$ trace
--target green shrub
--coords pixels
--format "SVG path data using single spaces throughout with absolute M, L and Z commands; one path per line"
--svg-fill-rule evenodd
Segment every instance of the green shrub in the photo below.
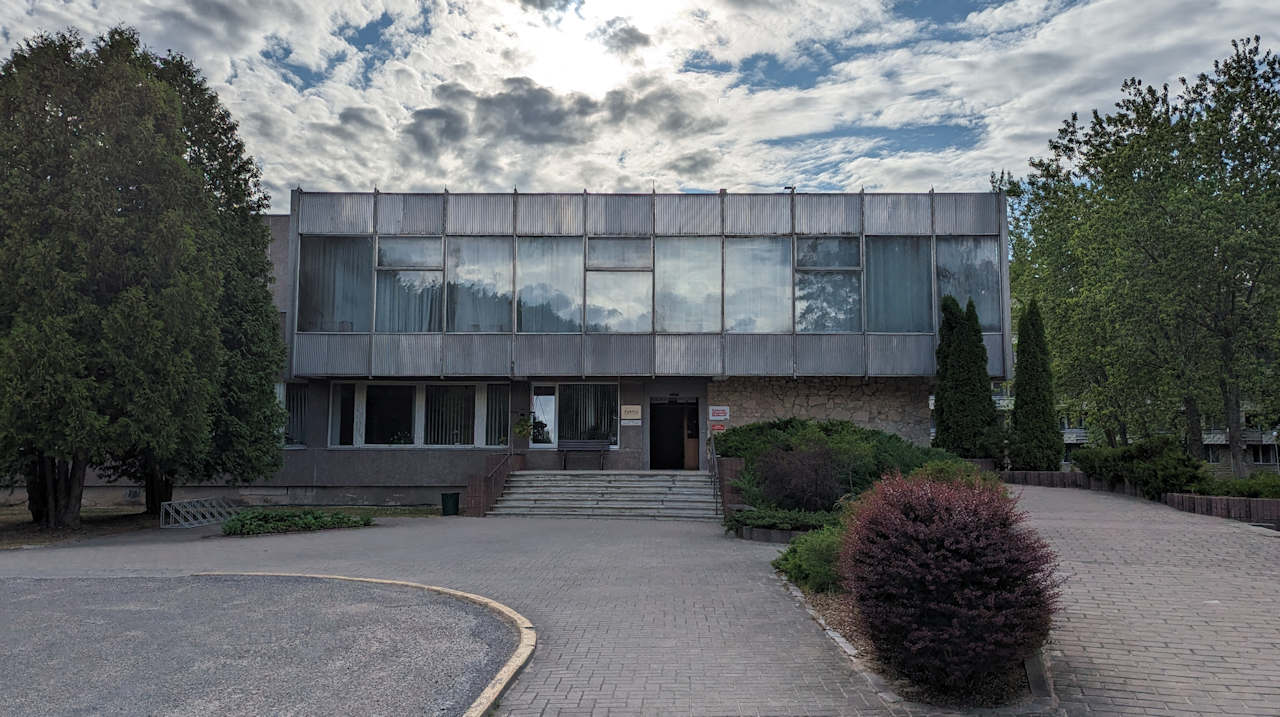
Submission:
M 944 450 L 917 446 L 896 435 L 860 427 L 850 421 L 791 418 L 745 425 L 729 429 L 715 438 L 718 454 L 725 457 L 742 457 L 745 461 L 744 470 L 735 484 L 749 505 L 756 507 L 772 507 L 779 504 L 777 495 L 769 495 L 759 466 L 762 455 L 779 452 L 829 452 L 831 470 L 837 484 L 836 495 L 860 494 L 886 473 L 899 472 L 906 474 L 932 461 L 959 460 Z M 778 483 L 788 482 L 789 477 L 777 473 Z
M 740 527 L 747 527 L 784 530 L 809 530 L 839 524 L 841 513 L 834 511 L 815 511 L 785 510 L 772 508 L 754 509 L 734 512 L 726 516 L 723 523 L 727 530 L 733 530 Z
M 1246 478 L 1227 478 L 1205 477 L 1190 488 L 1191 492 L 1201 495 L 1258 498 L 1273 498 L 1280 499 L 1280 474 L 1265 471 L 1255 473 Z
M 251 509 L 240 512 L 222 524 L 222 532 L 226 535 L 248 535 L 308 531 L 338 528 L 360 527 L 372 525 L 373 519 L 369 516 L 357 517 L 334 511 L 304 510 L 300 511 L 257 509 Z
M 772 563 L 774 567 L 785 574 L 789 580 L 803 588 L 815 592 L 835 592 L 841 587 L 836 568 L 836 563 L 842 540 L 842 529 L 834 524 L 821 529 L 808 532 L 793 538 L 786 550 Z
M 932 461 L 911 472 L 907 477 L 912 480 L 926 480 L 945 483 L 959 483 L 967 485 L 987 484 L 994 485 L 1003 485 L 999 475 L 991 471 L 984 470 L 967 461 L 956 460 Z
M 1171 438 L 1163 437 L 1116 448 L 1098 447 L 1079 449 L 1072 453 L 1072 462 L 1092 479 L 1104 480 L 1113 488 L 1127 479 L 1147 498 L 1159 500 L 1164 493 L 1184 492 L 1209 477 L 1202 462 L 1191 457 Z

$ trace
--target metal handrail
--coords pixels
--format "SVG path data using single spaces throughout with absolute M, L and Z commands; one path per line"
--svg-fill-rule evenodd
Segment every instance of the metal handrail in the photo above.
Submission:
M 711 474 L 716 505 L 720 508 L 722 515 L 725 513 L 718 469 L 718 458 L 715 446 L 714 432 L 709 430 L 706 443 L 707 449 L 708 468 Z

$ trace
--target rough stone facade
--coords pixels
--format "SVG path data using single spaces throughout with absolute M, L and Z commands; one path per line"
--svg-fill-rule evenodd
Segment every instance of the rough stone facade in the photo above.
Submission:
M 930 379 L 829 377 L 797 378 L 769 377 L 735 377 L 724 380 L 713 380 L 708 385 L 708 404 L 712 406 L 729 406 L 731 414 L 730 427 L 760 421 L 791 417 L 849 420 L 859 425 L 897 434 L 919 445 L 928 445 L 930 441 Z

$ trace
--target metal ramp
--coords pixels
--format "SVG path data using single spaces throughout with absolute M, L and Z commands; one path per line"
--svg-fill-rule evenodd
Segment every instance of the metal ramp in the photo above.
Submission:
M 188 528 L 223 522 L 237 513 L 243 508 L 233 505 L 222 498 L 202 498 L 178 501 L 170 501 L 161 503 L 160 528 Z

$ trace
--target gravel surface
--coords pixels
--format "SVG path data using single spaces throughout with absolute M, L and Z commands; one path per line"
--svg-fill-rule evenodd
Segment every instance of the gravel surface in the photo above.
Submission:
M 8 578 L 0 582 L 0 620 L 5 636 L 0 645 L 6 690 L 0 691 L 0 714 L 462 714 L 515 649 L 518 638 L 515 628 L 487 609 L 462 600 L 414 588 L 335 580 L 281 577 L 199 576 L 170 578 L 81 578 L 47 579 Z

